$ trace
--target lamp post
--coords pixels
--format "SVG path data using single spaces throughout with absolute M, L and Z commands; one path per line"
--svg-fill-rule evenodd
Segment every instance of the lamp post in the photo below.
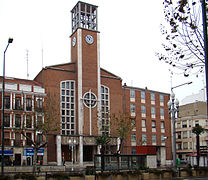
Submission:
M 173 144 L 172 142 L 173 146 L 173 168 L 176 169 L 176 140 L 175 127 L 176 115 L 175 117 L 176 112 L 178 112 L 179 105 L 179 101 L 176 99 L 175 98 L 175 94 L 173 93 L 173 89 L 186 85 L 188 85 L 192 84 L 192 81 L 189 81 L 191 82 L 187 82 L 173 87 L 171 87 L 171 98 L 168 103 L 169 112 L 172 116 L 172 127 L 173 139 L 172 137 Z
M 169 112 L 171 113 L 172 117 L 172 123 L 173 139 L 173 168 L 176 169 L 176 143 L 175 128 L 175 122 L 176 118 L 175 115 L 177 111 L 178 113 L 179 102 L 176 98 L 175 100 L 175 95 L 172 91 L 171 95 L 171 99 L 168 103 Z
M 74 148 L 76 145 L 76 138 L 75 140 L 73 136 L 72 139 L 69 139 L 69 150 L 71 147 L 72 155 L 72 172 L 74 169 L 74 157 L 73 159 L 74 155 Z
M 4 174 L 4 105 L 5 101 L 4 103 L 5 99 L 4 95 L 5 93 L 5 58 L 6 52 L 9 46 L 13 41 L 12 37 L 11 39 L 10 37 L 8 40 L 8 43 L 5 50 L 4 49 L 3 65 L 3 82 L 2 87 L 3 85 L 2 98 L 2 124 L 1 128 L 2 132 L 2 147 L 1 162 L 1 172 L 3 176 Z

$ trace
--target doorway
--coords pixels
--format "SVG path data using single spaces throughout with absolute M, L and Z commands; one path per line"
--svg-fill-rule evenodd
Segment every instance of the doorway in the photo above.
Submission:
M 83 161 L 93 161 L 93 146 L 84 146 L 83 149 Z

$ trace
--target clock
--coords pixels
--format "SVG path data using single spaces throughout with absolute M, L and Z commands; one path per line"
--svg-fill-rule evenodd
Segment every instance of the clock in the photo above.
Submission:
M 73 48 L 76 44 L 76 37 L 73 37 L 72 44 Z
M 89 44 L 93 44 L 94 40 L 93 36 L 89 35 L 86 35 L 85 37 L 85 41 Z

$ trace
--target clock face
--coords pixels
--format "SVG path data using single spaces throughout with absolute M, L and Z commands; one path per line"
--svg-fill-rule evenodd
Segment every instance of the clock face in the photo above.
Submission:
M 76 44 L 76 37 L 74 37 L 72 41 L 73 48 Z
M 94 40 L 94 38 L 90 35 L 86 35 L 85 37 L 85 41 L 89 44 L 93 44 Z

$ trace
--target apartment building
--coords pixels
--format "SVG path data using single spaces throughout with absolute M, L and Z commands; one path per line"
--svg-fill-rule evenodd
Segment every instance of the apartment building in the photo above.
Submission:
M 203 128 L 208 129 L 208 124 L 206 106 L 206 102 L 202 102 L 198 101 L 197 102 L 184 105 L 179 107 L 179 116 L 176 121 L 176 147 L 177 157 L 193 165 L 196 164 L 196 135 L 192 133 L 192 128 L 198 125 L 202 126 Z M 207 147 L 208 145 L 208 135 L 206 131 L 200 136 L 200 146 Z M 202 156 L 201 161 L 202 165 L 204 164 L 204 160 Z
M 171 121 L 169 115 L 167 104 L 169 100 L 169 94 L 151 90 L 128 86 L 124 85 L 123 88 L 123 104 L 124 112 L 130 114 L 132 118 L 134 126 L 131 131 L 131 135 L 126 145 L 126 152 L 134 154 L 148 154 L 149 151 L 152 154 L 156 154 L 157 156 L 158 165 L 166 165 L 171 164 L 171 158 L 172 160 L 171 151 L 172 153 L 171 146 Z
M 42 122 L 44 121 L 44 115 L 41 110 L 43 106 L 43 102 L 46 95 L 44 89 L 40 85 L 40 84 L 34 81 L 22 79 L 12 78 L 6 78 L 5 81 L 4 111 L 4 142 L 5 148 L 4 152 L 6 165 L 32 165 L 33 158 L 34 152 L 32 141 L 38 140 L 42 140 L 42 134 L 36 131 L 35 125 L 37 121 Z M 38 159 L 41 164 L 46 164 L 47 160 L 46 153 L 47 155 L 47 151 L 44 147 L 38 151 Z M 3 111 L 2 102 L 2 89 L 3 91 L 2 83 L 3 79 L 4 78 L 0 77 L 0 109 L 1 107 L 0 116 L 2 122 L 2 109 Z M 24 136 L 22 133 L 23 130 Z M 1 140 L 2 143 L 2 137 Z

